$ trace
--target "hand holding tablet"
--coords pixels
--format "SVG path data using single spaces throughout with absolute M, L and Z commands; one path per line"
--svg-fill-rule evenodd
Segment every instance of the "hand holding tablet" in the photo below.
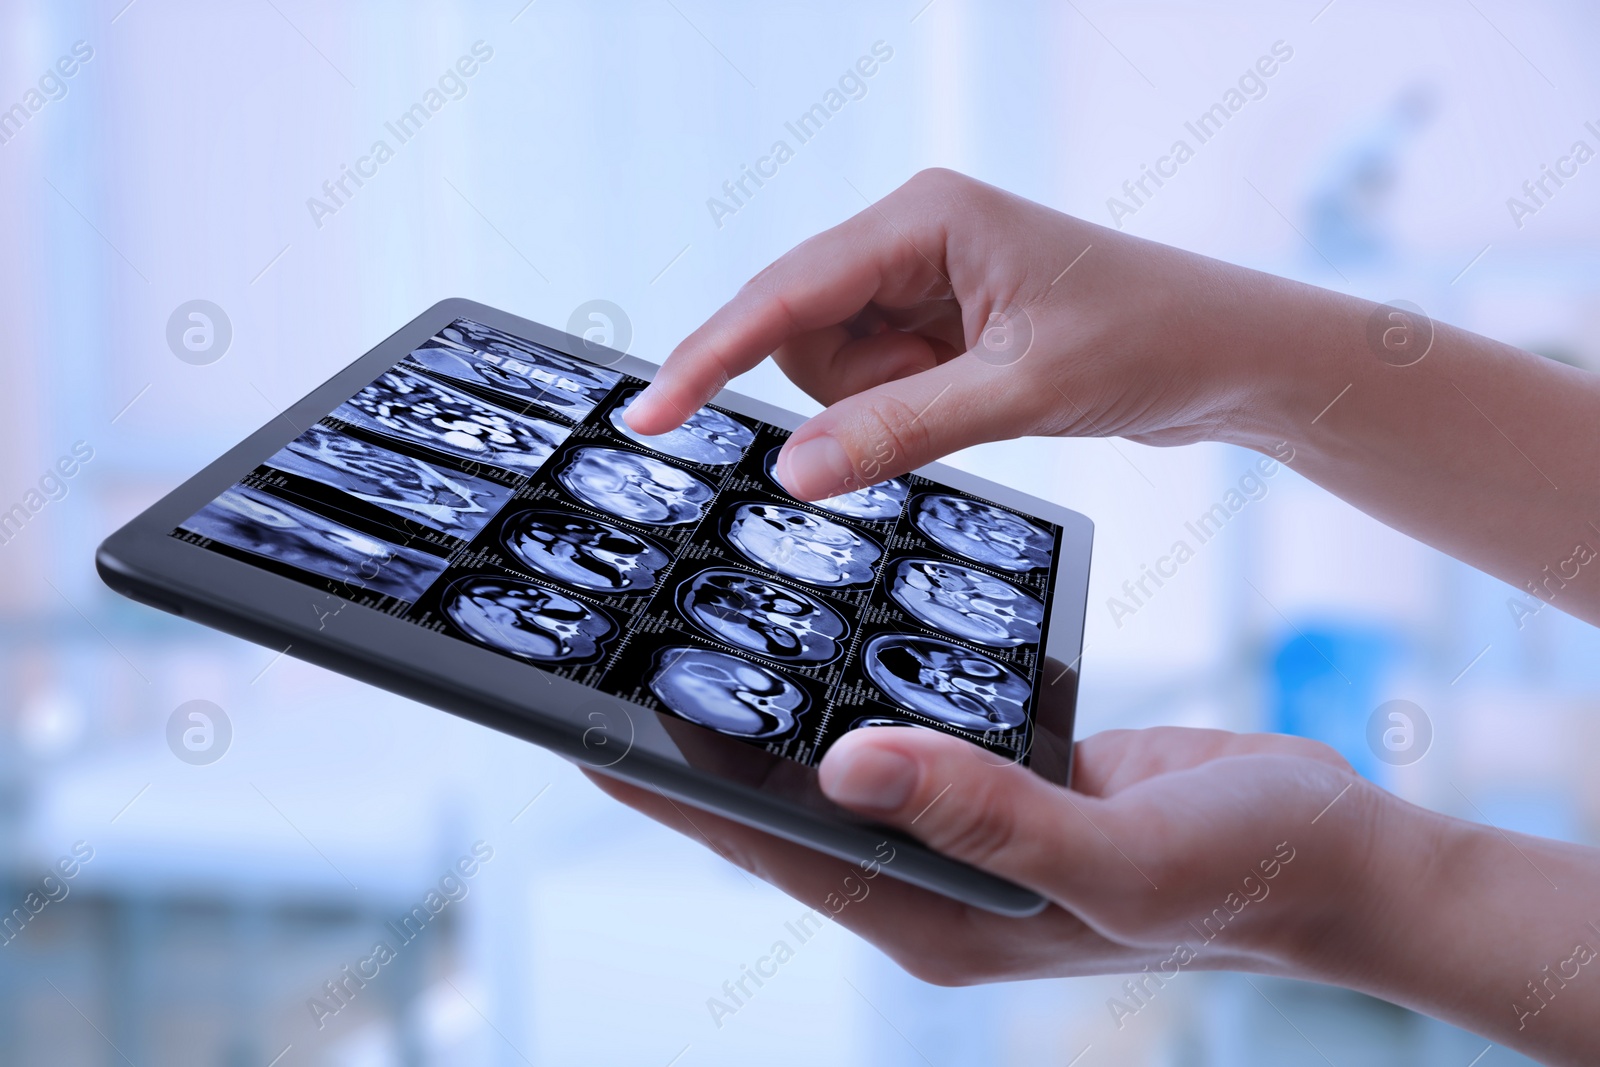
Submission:
M 1436 323 L 1429 357 L 1397 366 L 1371 351 L 1366 328 L 1386 309 L 1096 228 L 950 173 L 930 173 L 764 270 L 656 370 L 613 352 L 591 362 L 579 340 L 462 300 L 437 306 L 108 539 L 97 560 L 108 583 L 132 596 L 453 711 L 584 762 L 612 794 L 706 843 L 867 936 L 916 973 L 939 983 L 1138 970 L 1146 992 L 1192 968 L 1233 968 L 1340 983 L 1438 1014 L 1557 1063 L 1593 1063 L 1600 985 L 1572 978 L 1590 959 L 1587 908 L 1600 890 L 1600 851 L 1469 824 L 1414 807 L 1362 780 L 1328 747 L 1302 739 L 1167 728 L 1103 733 L 1072 746 L 1091 526 L 1082 516 L 929 462 L 958 447 L 1024 434 L 1119 435 L 1155 445 L 1214 439 L 1295 456 L 1295 469 L 1399 527 L 1511 581 L 1588 558 L 1600 451 L 1580 446 L 1600 420 L 1596 377 Z M 719 389 L 768 354 L 829 409 L 809 422 Z M 1560 607 L 1600 622 L 1600 569 L 1561 574 Z M 1460 402 L 1475 395 L 1494 406 L 1493 434 Z
M 877 204 L 776 260 L 679 346 L 625 418 L 640 434 L 664 433 L 727 381 L 771 354 L 790 378 L 828 408 L 795 431 L 769 466 L 795 497 L 826 509 L 960 447 L 1029 434 L 1119 436 L 1158 446 L 1216 439 L 1274 455 L 1375 517 L 1512 583 L 1515 625 L 1549 604 L 1600 625 L 1600 568 L 1592 567 L 1600 482 L 1600 377 L 1391 307 L 1253 272 L 1093 226 L 949 172 L 924 172 Z M 792 843 L 724 819 L 689 819 L 657 796 L 611 781 L 607 790 L 829 912 L 926 980 L 952 984 L 1069 974 L 1137 972 L 1107 1004 L 1118 1027 L 1185 970 L 1228 968 L 1342 984 L 1445 1018 L 1554 1064 L 1592 1064 L 1599 1058 L 1600 980 L 1582 977 L 1600 956 L 1591 905 L 1600 893 L 1600 851 L 1456 820 L 1406 803 L 1361 779 L 1327 746 L 1297 738 L 1161 728 L 1103 733 L 1079 743 L 1071 790 L 935 730 L 854 730 L 824 755 L 816 784 L 834 802 L 1039 894 L 1053 905 L 1029 919 L 1002 919 L 884 879 L 847 909 L 828 905 L 874 869 L 842 870 Z M 1032 630 L 1032 590 L 1015 586 L 1050 550 L 1029 517 L 967 496 L 913 488 L 907 510 L 920 537 L 962 562 L 892 559 L 890 599 L 941 634 L 874 635 L 863 649 L 867 676 L 930 719 L 977 733 L 1016 721 L 1022 688 L 997 650 Z M 1385 329 L 1426 330 L 1429 350 L 1399 362 L 1381 341 Z
M 438 306 L 108 541 L 99 560 L 109 582 L 128 593 L 456 711 L 687 800 L 854 860 L 878 854 L 885 832 L 825 801 L 813 768 L 832 745 L 851 731 L 896 726 L 948 733 L 982 746 L 996 764 L 1018 763 L 1061 783 L 1068 777 L 1091 526 L 1079 515 L 952 471 L 929 467 L 810 504 L 788 494 L 772 466 L 797 418 L 728 393 L 662 434 L 642 435 L 623 416 L 656 368 L 609 352 L 599 367 L 581 341 L 459 300 Z M 1002 912 L 1027 913 L 1043 906 L 1039 896 L 899 838 L 893 874 Z

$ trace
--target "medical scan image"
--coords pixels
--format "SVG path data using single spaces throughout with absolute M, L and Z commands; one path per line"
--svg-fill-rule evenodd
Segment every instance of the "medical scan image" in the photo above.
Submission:
M 672 712 L 689 721 L 731 735 L 754 740 L 776 738 L 791 733 L 810 700 L 802 689 L 770 670 L 730 654 L 690 647 L 674 647 L 663 650 L 648 684 L 651 691 Z
M 912 521 L 927 536 L 946 550 L 977 563 L 1012 572 L 1024 572 L 1049 566 L 1054 539 L 1044 530 L 1013 512 L 977 500 L 937 493 L 919 495 L 912 503 Z
M 1031 595 L 998 578 L 961 565 L 929 559 L 902 559 L 896 564 L 888 585 L 891 597 L 912 616 L 932 628 L 948 635 L 992 647 L 1009 647 L 1040 643 L 1044 605 Z
M 626 394 L 622 402 L 613 408 L 609 420 L 614 429 L 626 437 L 655 451 L 683 460 L 708 465 L 725 465 L 735 463 L 754 440 L 753 431 L 733 418 L 705 406 L 689 416 L 681 426 L 664 434 L 648 436 L 637 433 L 623 419 L 623 412 L 641 390 L 635 390 Z
M 333 412 L 332 417 L 378 434 L 426 446 L 464 458 L 520 472 L 536 471 L 570 432 L 568 428 L 546 420 L 517 415 L 481 401 L 398 364 Z
M 446 560 L 367 535 L 243 484 L 233 486 L 181 525 L 181 529 L 245 551 L 259 554 L 341 583 L 410 601 L 415 600 L 445 568 Z
M 502 335 L 461 330 L 464 319 L 412 352 L 406 362 L 441 377 L 482 387 L 518 400 L 534 402 L 577 421 L 584 419 L 620 379 L 620 375 L 530 344 L 516 348 L 499 339 Z
M 922 723 L 886 716 L 866 716 L 855 719 L 850 725 L 850 729 L 867 729 L 883 727 L 898 727 L 927 730 L 932 728 Z
M 679 610 L 686 619 L 717 640 L 771 659 L 811 667 L 830 662 L 840 656 L 849 627 L 839 614 L 816 597 L 778 582 L 729 568 L 709 568 L 680 584 L 677 599 Z
M 548 578 L 586 590 L 615 594 L 641 593 L 651 590 L 671 557 L 658 545 L 604 522 L 584 516 L 552 511 L 528 510 L 511 515 L 502 526 L 502 541 L 509 552 L 526 567 Z
M 421 343 L 410 343 L 391 367 L 172 531 L 180 538 L 418 625 L 448 641 L 468 642 L 684 720 L 763 747 L 770 753 L 812 764 L 849 729 L 897 726 L 956 732 L 998 752 L 1025 744 L 1049 617 L 1057 526 L 910 475 L 809 504 L 786 495 L 775 474 L 781 428 L 705 406 L 671 432 L 648 438 L 632 432 L 621 415 L 648 384 L 463 318 Z
M 529 582 L 489 575 L 472 575 L 453 582 L 441 598 L 442 611 L 449 620 L 476 641 L 527 660 L 543 663 L 585 662 L 596 658 L 605 642 L 617 629 L 610 619 L 597 610 L 550 589 Z
M 868 676 L 894 702 L 950 726 L 980 733 L 1014 729 L 1025 724 L 1031 692 L 1028 682 L 1012 669 L 984 655 L 946 641 L 898 634 L 881 634 L 868 642 L 863 655 Z
M 811 502 L 813 506 L 844 516 L 873 521 L 893 519 L 899 516 L 909 491 L 907 483 L 900 479 L 895 478 L 861 489 Z M 782 447 L 771 449 L 765 460 L 765 472 L 774 485 L 786 492 L 776 475 L 776 461 Z
M 578 448 L 557 478 L 563 487 L 580 501 L 622 519 L 653 525 L 673 525 L 697 521 L 704 515 L 706 506 L 716 494 L 712 487 L 691 473 L 651 457 L 619 449 L 600 447 Z
M 865 584 L 873 580 L 882 549 L 877 543 L 831 520 L 801 510 L 780 505 L 746 503 L 738 506 L 727 520 L 725 535 L 730 544 L 753 563 L 788 577 L 819 586 L 834 587 Z
M 444 533 L 470 540 L 509 499 L 511 488 L 490 481 L 450 471 L 392 451 L 329 428 L 318 423 L 266 461 L 266 465 L 340 490 L 351 496 Z

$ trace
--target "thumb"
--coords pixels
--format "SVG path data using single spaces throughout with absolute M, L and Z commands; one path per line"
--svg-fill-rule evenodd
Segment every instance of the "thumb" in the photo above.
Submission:
M 849 732 L 830 748 L 819 768 L 819 783 L 825 795 L 838 804 L 912 834 L 936 851 L 1004 877 L 1069 907 L 1112 893 L 1134 894 L 1152 888 L 1118 859 L 1117 846 L 1099 828 L 1117 833 L 1116 821 L 1104 810 L 1105 802 L 1055 786 L 1020 765 L 999 762 L 996 756 L 952 736 L 925 729 L 884 727 Z
M 799 428 L 781 450 L 775 471 L 786 489 L 799 500 L 815 500 L 857 490 L 906 473 L 960 449 L 988 441 L 1014 438 L 1030 431 L 1031 425 L 1015 395 L 1015 369 L 995 366 L 964 355 L 927 370 L 868 389 L 837 402 Z

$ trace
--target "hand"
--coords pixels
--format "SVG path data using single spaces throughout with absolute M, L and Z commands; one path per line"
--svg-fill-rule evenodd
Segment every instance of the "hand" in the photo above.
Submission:
M 829 408 L 793 434 L 780 456 L 776 473 L 794 495 L 810 501 L 903 474 L 962 447 L 1026 435 L 1117 435 L 1152 444 L 1176 444 L 1214 437 L 1251 393 L 1252 375 L 1240 345 L 1206 344 L 1220 311 L 1211 289 L 1222 272 L 1275 280 L 1078 220 L 948 171 L 925 171 L 857 216 L 805 242 L 761 272 L 669 356 L 654 382 L 627 411 L 627 422 L 641 434 L 667 433 L 729 382 L 772 354 L 788 377 Z
M 929 847 L 1036 890 L 1052 905 L 1027 920 L 1001 917 L 892 879 L 876 878 L 863 895 L 861 869 L 709 813 L 688 810 L 659 794 L 592 773 L 604 791 L 708 846 L 810 906 L 834 914 L 828 898 L 851 900 L 833 916 L 923 979 L 944 985 L 1066 975 L 1229 968 L 1286 975 L 1344 924 L 1362 921 L 1367 833 L 1384 798 L 1327 746 L 1299 738 L 1176 728 L 1105 732 L 1078 743 L 1073 791 L 1069 791 L 953 737 L 912 727 L 852 731 L 831 748 L 820 767 L 821 788 L 835 802 L 922 839 Z

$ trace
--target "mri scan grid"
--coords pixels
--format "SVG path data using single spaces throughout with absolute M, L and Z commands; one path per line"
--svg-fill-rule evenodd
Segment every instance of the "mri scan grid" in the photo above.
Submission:
M 788 433 L 750 418 L 703 407 L 680 430 L 647 439 L 628 428 L 621 414 L 645 383 L 468 320 L 458 319 L 174 531 L 177 536 L 331 592 L 347 596 L 421 626 L 811 765 L 848 729 L 900 726 L 950 731 L 1012 759 L 1026 759 L 1061 534 L 1054 525 L 909 474 L 817 503 L 793 500 L 776 479 L 775 462 Z

